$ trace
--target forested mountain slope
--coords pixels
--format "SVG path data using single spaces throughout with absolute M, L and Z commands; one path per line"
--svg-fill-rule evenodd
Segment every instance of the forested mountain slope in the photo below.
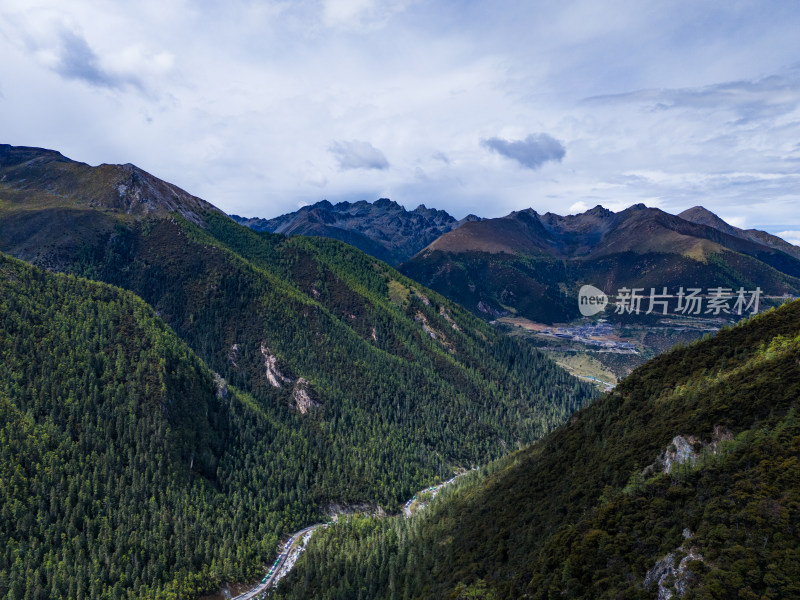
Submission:
M 320 534 L 283 588 L 281 597 L 350 598 L 715 598 L 787 598 L 800 596 L 800 419 L 797 414 L 800 395 L 800 301 L 760 315 L 704 341 L 663 354 L 632 373 L 614 391 L 574 415 L 568 423 L 535 444 L 492 465 L 488 474 L 466 483 L 411 520 L 356 519 Z
M 251 431 L 257 425 L 250 416 L 237 425 L 247 431 L 246 453 L 230 452 L 230 468 L 209 474 L 247 473 L 223 493 L 243 496 L 240 502 L 266 503 L 268 516 L 250 518 L 243 509 L 234 519 L 235 555 L 223 568 L 253 575 L 274 550 L 275 536 L 316 520 L 327 503 L 372 502 L 390 510 L 437 476 L 449 477 L 455 468 L 480 464 L 540 437 L 593 397 L 595 392 L 522 342 L 504 337 L 465 311 L 362 252 L 337 241 L 259 233 L 239 225 L 208 204 L 133 167 L 90 166 L 70 161 L 54 151 L 4 146 L 0 148 L 0 249 L 45 267 L 116 285 L 139 294 L 204 363 L 240 391 L 241 405 L 257 415 L 267 432 Z M 187 575 L 213 566 L 199 559 L 184 571 Z M 165 582 L 176 576 L 168 562 L 163 564 Z M 263 453 L 262 463 L 252 464 L 249 451 Z M 257 545 L 239 544 L 243 530 Z M 283 500 L 258 495 L 274 488 Z M 15 359 L 24 364 L 33 358 L 24 352 Z M 230 526 L 231 520 L 212 521 L 219 527 Z M 46 360 L 58 366 L 59 354 Z M 196 452 L 194 470 L 203 463 Z
M 315 455 L 298 430 L 294 414 L 267 414 L 251 396 L 224 385 L 144 302 L 127 291 L 72 276 L 47 273 L 0 253 L 0 591 L 2 598 L 159 598 L 190 597 L 225 582 L 250 579 L 262 573 L 261 565 L 272 557 L 280 534 L 314 517 L 307 482 L 314 477 Z
M 267 411 L 301 413 L 299 427 L 316 454 L 317 475 L 307 483 L 318 503 L 372 501 L 391 507 L 437 475 L 450 476 L 453 467 L 479 464 L 542 435 L 591 397 L 592 391 L 523 343 L 502 337 L 457 306 L 409 280 L 381 262 L 345 244 L 331 240 L 258 233 L 239 225 L 210 205 L 135 169 L 140 187 L 118 187 L 128 168 L 92 167 L 66 160 L 59 153 L 3 146 L 0 164 L 0 248 L 48 267 L 115 284 L 139 294 L 209 366 L 234 385 L 252 394 Z M 108 188 L 123 198 L 119 207 L 105 196 Z M 83 187 L 74 181 L 91 181 L 93 186 Z

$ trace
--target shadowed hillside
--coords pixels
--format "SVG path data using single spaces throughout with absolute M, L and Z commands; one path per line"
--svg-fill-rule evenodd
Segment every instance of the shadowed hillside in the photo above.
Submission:
M 761 288 L 766 295 L 800 294 L 800 249 L 766 233 L 753 230 L 746 232 L 733 228 L 705 209 L 692 209 L 676 216 L 638 204 L 616 214 L 599 206 L 579 215 L 561 216 L 550 213 L 540 215 L 529 208 L 501 218 L 469 223 L 439 238 L 399 268 L 407 276 L 439 292 L 486 319 L 510 314 L 545 323 L 569 321 L 580 316 L 576 300 L 578 289 L 587 282 L 614 296 L 622 287 L 676 291 L 680 287 L 747 289 Z
M 320 534 L 283 588 L 281 597 L 372 598 L 705 598 L 788 598 L 800 595 L 800 512 L 800 420 L 797 413 L 800 385 L 800 302 L 794 302 L 719 333 L 713 338 L 666 353 L 636 370 L 609 394 L 577 414 L 545 439 L 490 466 L 484 473 L 445 492 L 414 519 L 354 519 Z

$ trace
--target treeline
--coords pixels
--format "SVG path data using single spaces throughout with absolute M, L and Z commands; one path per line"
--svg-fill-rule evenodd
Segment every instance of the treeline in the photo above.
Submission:
M 454 465 L 478 464 L 504 452 L 496 432 L 502 432 L 508 446 L 542 434 L 591 397 L 591 392 L 537 353 L 484 329 L 453 328 L 450 313 L 417 291 L 397 305 L 369 288 L 387 280 L 380 274 L 357 297 L 337 285 L 348 275 L 336 262 L 340 248 L 305 248 L 306 256 L 327 257 L 332 266 L 318 285 L 328 299 L 312 303 L 296 288 L 216 245 L 207 248 L 206 257 L 225 257 L 216 270 L 162 271 L 167 255 L 143 269 L 136 255 L 108 266 L 149 286 L 162 297 L 155 306 L 227 375 L 227 389 L 149 305 L 129 292 L 82 278 L 48 273 L 0 254 L 0 523 L 0 596 L 12 598 L 193 597 L 224 582 L 253 580 L 274 556 L 279 537 L 319 518 L 319 505 L 329 501 L 374 501 L 391 509 L 424 484 L 451 473 Z M 291 408 L 292 382 L 279 389 L 267 385 L 261 344 L 293 357 L 277 363 L 288 378 L 308 377 L 317 408 L 304 415 Z M 360 309 L 387 333 L 384 349 L 366 332 L 367 341 L 334 313 Z M 431 338 L 413 318 L 419 313 L 448 338 Z M 128 230 L 119 229 L 116 250 L 142 243 Z M 356 274 L 376 267 L 344 257 Z M 302 263 L 294 256 L 277 265 L 291 269 Z M 134 234 L 152 237 L 164 222 Z
M 276 357 L 278 370 L 289 380 L 307 380 L 312 398 L 319 404 L 298 422 L 316 460 L 318 474 L 314 481 L 315 502 L 371 500 L 392 508 L 435 477 L 449 477 L 454 467 L 481 464 L 546 433 L 596 395 L 591 386 L 572 377 L 526 343 L 507 338 L 438 295 L 428 291 L 373 258 L 345 244 L 331 240 L 256 233 L 218 214 L 207 215 L 205 229 L 184 221 L 157 220 L 118 227 L 112 239 L 100 248 L 85 249 L 74 271 L 130 289 L 141 295 L 203 360 L 235 386 L 251 394 L 264 410 L 290 411 L 294 383 L 282 381 L 280 389 L 271 386 L 266 376 L 262 346 Z M 406 290 L 405 300 L 391 299 L 389 284 Z

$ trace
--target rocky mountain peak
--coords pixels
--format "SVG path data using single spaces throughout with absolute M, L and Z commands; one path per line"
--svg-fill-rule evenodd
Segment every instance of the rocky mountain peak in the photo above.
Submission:
M 593 208 L 586 211 L 584 215 L 602 218 L 613 216 L 615 213 L 612 211 L 603 207 L 603 206 L 598 204 Z
M 114 211 L 120 211 L 139 217 L 177 212 L 195 224 L 202 224 L 203 214 L 210 211 L 219 212 L 214 206 L 169 183 L 161 180 L 131 163 L 121 165 L 103 164 L 95 167 L 65 157 L 59 152 L 40 148 L 0 145 L 0 181 L 9 190 L 18 192 L 37 189 L 42 202 L 72 203 L 76 208 L 96 207 Z
M 406 260 L 441 235 L 458 227 L 463 223 L 478 219 L 474 217 L 459 221 L 446 212 L 421 205 L 411 211 L 406 210 L 402 205 L 388 198 L 381 198 L 371 203 L 363 200 L 353 203 L 345 201 L 334 205 L 325 199 L 309 207 L 271 219 L 245 218 L 231 215 L 238 222 L 259 231 L 267 231 L 289 235 L 306 235 L 335 238 L 348 243 L 380 259 L 395 265 Z

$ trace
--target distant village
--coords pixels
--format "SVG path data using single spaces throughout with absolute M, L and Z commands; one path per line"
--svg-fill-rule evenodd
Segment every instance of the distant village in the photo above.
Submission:
M 577 326 L 544 328 L 536 332 L 539 335 L 547 337 L 567 340 L 597 347 L 603 351 L 623 353 L 639 354 L 633 342 L 625 342 L 614 339 L 616 334 L 612 325 L 601 319 L 600 321 Z

